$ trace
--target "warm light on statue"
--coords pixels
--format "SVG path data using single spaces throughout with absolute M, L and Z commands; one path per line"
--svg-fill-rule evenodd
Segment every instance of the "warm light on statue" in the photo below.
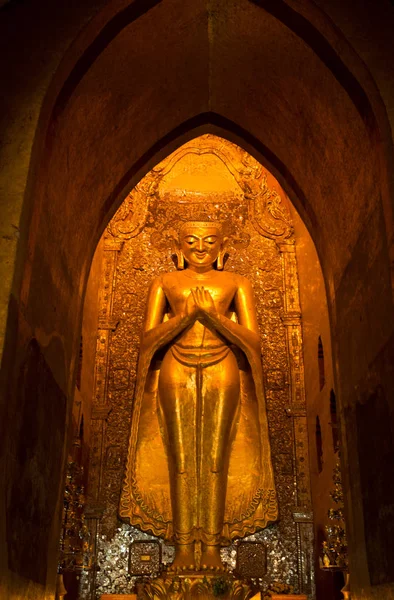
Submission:
M 271 461 L 260 352 L 260 341 L 252 288 L 246 277 L 223 270 L 226 242 L 220 224 L 206 221 L 190 221 L 183 224 L 176 247 L 178 271 L 166 273 L 152 283 L 149 293 L 141 345 L 127 468 L 121 497 L 120 516 L 142 529 L 175 541 L 176 553 L 173 570 L 221 570 L 220 547 L 236 537 L 241 537 L 264 527 L 277 519 L 277 506 Z

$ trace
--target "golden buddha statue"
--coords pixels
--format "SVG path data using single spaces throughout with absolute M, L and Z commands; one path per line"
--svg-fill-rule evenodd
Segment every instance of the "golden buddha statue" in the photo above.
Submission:
M 127 467 L 120 503 L 120 516 L 132 524 L 174 542 L 176 552 L 172 570 L 221 570 L 220 546 L 231 543 L 231 539 L 252 533 L 277 519 L 277 503 L 271 461 L 264 393 L 258 326 L 251 284 L 244 276 L 222 270 L 227 241 L 218 222 L 193 221 L 184 223 L 176 249 L 179 270 L 161 275 L 152 283 L 149 293 L 141 345 Z

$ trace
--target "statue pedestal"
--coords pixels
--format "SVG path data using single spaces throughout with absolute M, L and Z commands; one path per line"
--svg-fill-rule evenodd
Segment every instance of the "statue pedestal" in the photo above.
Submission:
M 218 596 L 223 600 L 229 600 L 233 599 L 242 600 L 249 600 L 255 593 L 246 582 L 235 578 L 231 575 L 227 573 L 221 574 L 211 574 L 204 572 L 195 572 L 188 574 L 165 574 L 147 583 L 141 584 L 137 593 L 138 600 L 190 600 L 195 598 L 199 600 L 217 599 Z
M 105 595 L 101 595 L 100 600 L 137 600 L 137 596 L 134 594 L 103 594 Z
M 274 594 L 271 598 L 271 600 L 308 600 L 308 596 L 304 594 Z

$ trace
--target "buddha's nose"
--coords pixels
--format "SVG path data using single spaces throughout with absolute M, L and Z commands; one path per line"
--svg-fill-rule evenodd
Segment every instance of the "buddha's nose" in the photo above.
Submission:
M 203 251 L 204 249 L 203 240 L 201 239 L 198 240 L 198 245 L 197 247 L 199 251 Z

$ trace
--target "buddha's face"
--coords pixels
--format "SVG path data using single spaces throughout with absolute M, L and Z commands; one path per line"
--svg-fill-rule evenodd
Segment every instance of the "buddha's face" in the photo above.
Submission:
M 194 225 L 189 228 L 185 228 L 182 232 L 180 238 L 180 248 L 186 261 L 190 267 L 209 267 L 215 262 L 221 249 L 222 243 L 222 235 L 220 230 L 215 226 L 203 223 L 200 225 Z

